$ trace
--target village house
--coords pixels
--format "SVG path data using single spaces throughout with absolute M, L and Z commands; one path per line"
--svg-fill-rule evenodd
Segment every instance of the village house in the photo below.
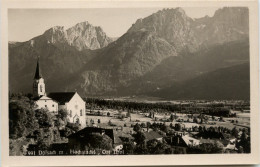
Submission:
M 183 135 L 182 138 L 182 139 L 184 142 L 188 147 L 192 147 L 200 145 L 200 140 L 198 140 L 194 138 L 187 135 Z
M 58 114 L 58 111 L 62 109 L 68 112 L 68 122 L 80 124 L 82 128 L 86 126 L 86 124 L 85 101 L 79 96 L 77 92 L 57 92 L 49 93 L 48 96 L 46 95 L 45 86 L 44 80 L 41 73 L 39 64 L 39 60 L 38 58 L 37 63 L 36 70 L 33 83 L 33 95 L 37 110 L 38 109 L 42 109 L 40 108 L 46 109 L 52 113 L 54 114 Z
M 144 132 L 145 139 L 146 143 L 147 141 L 156 140 L 162 142 L 163 138 L 164 137 L 157 132 L 153 131 L 148 131 L 150 132 Z
M 81 140 L 87 141 L 89 135 L 95 134 L 106 135 L 112 139 L 113 150 L 122 150 L 123 148 L 123 143 L 121 139 L 120 138 L 119 134 L 117 134 L 116 130 L 112 129 L 105 128 L 91 127 L 87 127 L 75 133 L 68 136 L 68 144 L 71 149 L 77 149 L 84 148 L 85 143 Z

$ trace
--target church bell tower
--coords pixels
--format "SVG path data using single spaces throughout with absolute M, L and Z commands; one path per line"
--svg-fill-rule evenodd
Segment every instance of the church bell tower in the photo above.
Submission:
M 33 96 L 35 97 L 39 97 L 47 94 L 45 92 L 45 88 L 44 79 L 42 77 L 39 65 L 39 59 L 38 57 L 37 63 L 36 70 L 33 83 Z

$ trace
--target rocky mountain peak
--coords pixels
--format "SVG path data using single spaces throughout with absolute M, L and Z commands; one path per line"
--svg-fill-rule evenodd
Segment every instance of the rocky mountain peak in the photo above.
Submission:
M 68 29 L 69 31 L 71 29 L 84 30 L 88 29 L 90 27 L 95 27 L 91 25 L 88 21 L 84 21 L 84 22 L 77 23 L 76 25 Z
M 112 39 L 108 37 L 101 27 L 96 27 L 92 25 L 87 21 L 85 22 L 83 22 L 79 23 L 72 27 L 66 30 L 67 34 L 67 39 L 69 44 L 76 47 L 78 50 L 89 49 L 93 50 L 96 49 L 102 48 L 106 46 L 113 41 Z
M 50 88 L 63 90 L 76 90 L 87 95 L 129 95 L 142 94 L 147 95 L 148 92 L 166 88 L 175 89 L 173 93 L 166 89 L 166 93 L 171 92 L 170 95 L 178 95 L 178 90 L 184 90 L 189 93 L 192 92 L 190 85 L 197 85 L 199 94 L 202 92 L 199 85 L 205 85 L 210 88 L 208 85 L 217 83 L 218 86 L 220 82 L 213 77 L 212 82 L 205 82 L 201 79 L 195 80 L 190 80 L 206 73 L 239 64 L 249 62 L 249 43 L 248 39 L 249 29 L 249 14 L 247 8 L 241 8 L 234 7 L 230 8 L 223 8 L 216 11 L 215 15 L 211 17 L 207 16 L 200 18 L 193 19 L 187 16 L 182 8 L 163 9 L 145 18 L 138 19 L 129 29 L 125 34 L 112 43 L 112 39 L 108 37 L 101 27 L 97 27 L 92 25 L 87 21 L 79 23 L 68 29 L 58 26 L 49 29 L 44 34 L 24 43 L 9 43 L 10 77 L 11 88 L 14 90 L 31 90 L 30 82 L 33 75 L 33 63 L 36 55 L 40 55 L 42 60 L 42 66 L 50 69 L 43 70 L 49 78 L 45 78 Z M 227 78 L 238 73 L 232 69 L 230 75 L 222 77 L 221 83 L 231 83 Z M 185 86 L 174 88 L 175 85 L 184 83 L 189 80 Z M 204 95 L 208 95 L 210 91 L 218 88 L 217 86 L 212 89 L 206 91 Z M 240 76 L 237 81 L 232 80 L 232 84 L 240 83 Z M 234 90 L 231 84 L 226 90 Z M 243 69 L 241 71 L 248 75 L 248 72 Z M 93 51 L 87 49 L 97 49 L 99 50 Z M 225 74 L 225 71 L 221 71 L 220 74 Z M 212 77 L 210 73 L 206 77 Z
M 45 31 L 43 35 L 47 40 L 48 43 L 62 43 L 66 42 L 66 33 L 63 26 L 57 26 L 53 27 Z
M 64 33 L 64 26 L 56 26 L 52 27 L 44 32 L 44 34 L 53 34 L 60 33 Z
M 235 15 L 240 14 L 238 13 L 245 14 L 245 16 L 248 12 L 248 8 L 246 7 L 224 7 L 222 8 L 221 8 L 217 10 L 216 11 L 213 17 L 221 16 L 225 15 L 227 16 L 231 15 Z
M 186 15 L 184 10 L 181 8 L 175 8 L 173 9 L 164 9 L 157 12 L 143 19 L 138 19 L 136 23 L 132 25 L 132 26 L 128 31 L 128 32 L 135 31 L 142 29 L 146 29 L 148 31 L 155 33 L 158 37 L 162 38 L 168 42 L 175 47 L 178 52 L 182 52 L 184 48 L 190 52 L 191 52 L 195 51 L 198 46 L 192 30 L 190 25 L 192 24 L 193 20 Z
M 103 31 L 101 27 L 97 27 L 92 25 L 87 21 L 79 23 L 67 29 L 64 28 L 64 26 L 56 26 L 49 29 L 44 32 L 42 36 L 40 36 L 36 37 L 36 41 L 38 44 L 37 39 L 41 41 L 47 41 L 48 44 L 52 43 L 53 44 L 65 43 L 76 48 L 78 50 L 90 49 L 91 50 L 102 48 L 106 46 L 113 41 L 113 39 L 107 36 L 105 32 Z

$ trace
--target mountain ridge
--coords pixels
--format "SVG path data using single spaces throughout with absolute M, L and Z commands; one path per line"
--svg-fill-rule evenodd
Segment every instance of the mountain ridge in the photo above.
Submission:
M 41 35 L 35 37 L 28 41 L 32 42 L 30 43 L 35 43 L 38 41 L 46 41 L 48 43 L 60 45 L 61 44 L 67 44 L 74 47 L 78 50 L 81 51 L 87 49 L 93 50 L 102 48 L 106 46 L 110 43 L 114 41 L 113 38 L 108 37 L 101 27 L 99 26 L 94 26 L 87 21 L 83 22 L 81 22 L 67 29 L 64 28 L 64 26 L 56 26 L 52 27 L 47 30 Z
M 86 22 L 80 23 L 66 30 L 61 26 L 54 27 L 45 31 L 41 36 L 36 37 L 29 41 L 22 43 L 9 43 L 10 81 L 10 89 L 15 91 L 20 90 L 30 91 L 30 77 L 34 71 L 34 65 L 31 61 L 40 56 L 42 67 L 51 67 L 44 76 L 48 90 L 71 91 L 76 89 L 83 95 L 108 95 L 115 96 L 140 94 L 145 95 L 153 91 L 164 89 L 172 84 L 183 82 L 220 68 L 226 68 L 245 63 L 249 63 L 249 47 L 248 8 L 238 7 L 220 8 L 213 17 L 206 16 L 198 19 L 192 19 L 186 15 L 184 10 L 180 8 L 161 10 L 143 19 L 139 19 L 130 27 L 126 33 L 112 42 L 109 39 L 100 27 L 95 27 Z M 93 36 L 93 43 L 90 42 L 89 36 Z

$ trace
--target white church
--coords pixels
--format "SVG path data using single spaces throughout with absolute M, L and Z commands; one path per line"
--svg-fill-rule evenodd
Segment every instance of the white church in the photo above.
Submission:
M 77 123 L 81 125 L 81 127 L 85 127 L 86 125 L 86 121 L 85 116 L 86 118 L 85 107 L 85 101 L 81 98 L 77 92 L 53 92 L 48 94 L 48 97 L 45 90 L 45 85 L 44 80 L 41 74 L 39 63 L 39 59 L 38 58 L 37 63 L 36 70 L 33 83 L 33 94 L 35 102 L 37 109 L 39 109 L 43 108 L 55 114 L 58 114 L 59 109 L 65 109 L 68 113 L 68 121 L 72 123 Z

